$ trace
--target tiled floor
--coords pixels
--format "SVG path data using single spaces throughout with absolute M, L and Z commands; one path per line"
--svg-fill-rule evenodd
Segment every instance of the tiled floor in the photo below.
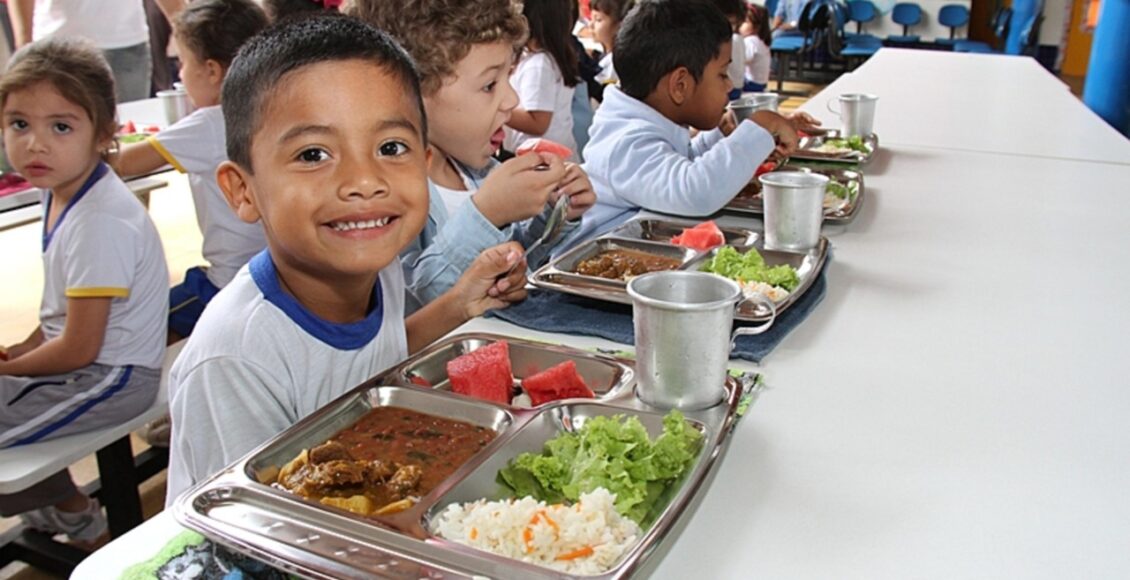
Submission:
M 0 231 L 0 249 L 5 257 L 0 262 L 0 295 L 4 296 L 0 308 L 0 344 L 9 345 L 23 340 L 37 325 L 39 302 L 42 290 L 42 267 L 39 248 L 42 224 L 38 221 Z M 204 262 L 200 253 L 201 238 L 195 219 L 195 214 L 186 178 L 171 171 L 158 177 L 169 182 L 168 187 L 154 191 L 150 197 L 150 214 L 161 235 L 169 265 L 171 284 L 180 283 L 185 269 Z M 163 508 L 166 478 L 162 473 L 142 487 L 142 495 L 147 518 Z M 0 580 L 35 580 L 54 577 L 22 565 L 13 565 L 0 570 Z M 97 469 L 92 455 L 72 467 L 72 474 L 80 485 L 97 477 Z M 780 104 L 781 112 L 790 113 L 807 100 L 806 96 L 791 96 Z M 819 86 L 785 83 L 785 91 L 808 95 L 820 90 Z M 15 524 L 17 519 L 0 520 L 0 534 Z M 134 436 L 135 452 L 146 445 Z

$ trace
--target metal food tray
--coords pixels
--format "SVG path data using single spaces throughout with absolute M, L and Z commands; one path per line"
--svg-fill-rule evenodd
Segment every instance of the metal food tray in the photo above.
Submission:
M 497 335 L 477 333 L 451 336 L 359 386 L 278 435 L 226 469 L 182 494 L 171 507 L 177 521 L 232 549 L 289 572 L 312 578 L 571 578 L 618 579 L 653 568 L 670 547 L 705 494 L 728 447 L 742 397 L 752 385 L 728 379 L 724 400 L 712 408 L 683 413 L 693 426 L 704 434 L 703 447 L 684 476 L 670 487 L 667 504 L 646 521 L 640 538 L 609 571 L 599 575 L 574 576 L 479 550 L 431 534 L 431 521 L 450 503 L 505 497 L 496 479 L 497 470 L 523 451 L 540 452 L 545 441 L 561 432 L 579 429 L 589 417 L 622 414 L 638 417 L 654 439 L 661 431 L 665 411 L 647 406 L 635 396 L 633 362 L 592 352 Z M 273 479 L 279 469 L 304 449 L 320 444 L 377 406 L 397 406 L 495 429 L 499 435 L 411 509 L 377 519 L 367 518 L 299 497 L 261 482 Z M 532 361 L 575 360 L 579 369 L 614 369 L 614 386 L 594 399 L 568 399 L 522 410 L 410 384 L 406 377 L 427 372 L 440 360 L 499 340 L 509 341 L 514 368 Z
M 609 236 L 614 237 L 636 239 L 664 243 L 671 243 L 671 239 L 685 230 L 700 225 L 700 221 L 694 221 L 670 219 L 653 219 L 645 218 L 626 222 L 610 232 Z M 724 226 L 718 228 L 723 234 L 725 245 L 743 248 L 752 246 L 761 235 L 757 231 L 744 228 Z
M 817 161 L 837 163 L 866 164 L 870 162 L 879 147 L 878 136 L 873 133 L 863 138 L 864 145 L 869 149 L 866 154 L 856 151 L 841 153 L 824 153 L 810 150 L 813 148 L 821 146 L 825 140 L 840 138 L 841 130 L 832 129 L 819 132 L 801 138 L 797 150 L 791 154 L 791 159 L 803 159 Z
M 838 167 L 810 167 L 789 164 L 779 170 L 784 171 L 797 171 L 822 174 L 848 188 L 852 182 L 858 183 L 857 192 L 844 208 L 824 216 L 824 223 L 841 225 L 853 222 L 864 202 L 865 190 L 863 174 L 859 171 L 853 169 Z M 763 202 L 760 182 L 755 178 L 733 199 L 724 207 L 726 211 L 759 217 L 763 216 Z
M 679 270 L 697 270 L 705 260 L 712 256 L 715 251 L 698 251 L 671 245 L 611 236 L 629 234 L 635 227 L 630 223 L 608 236 L 587 241 L 539 268 L 529 279 L 533 285 L 540 288 L 592 299 L 622 304 L 632 304 L 624 283 L 588 276 L 579 275 L 571 271 L 579 261 L 610 245 L 635 249 L 644 247 L 630 244 L 650 244 L 646 247 L 675 248 L 696 254 L 694 258 L 684 263 Z M 817 247 L 806 253 L 799 253 L 764 249 L 764 240 L 758 232 L 752 232 L 755 236 L 752 243 L 744 247 L 735 247 L 740 253 L 754 247 L 760 252 L 769 266 L 787 264 L 797 269 L 800 284 L 785 299 L 776 304 L 777 316 L 786 311 L 809 289 L 824 266 L 830 242 L 823 236 Z M 744 302 L 735 310 L 735 320 L 750 322 L 759 322 L 769 319 L 769 311 Z M 676 225 L 682 222 L 669 222 Z

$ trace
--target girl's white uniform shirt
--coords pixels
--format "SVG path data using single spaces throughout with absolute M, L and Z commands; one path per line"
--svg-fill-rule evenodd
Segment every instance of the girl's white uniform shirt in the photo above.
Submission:
M 46 194 L 43 243 L 44 289 L 40 312 L 40 323 L 45 339 L 50 340 L 61 335 L 65 327 L 68 298 L 111 298 L 111 307 L 102 347 L 94 362 L 111 366 L 137 365 L 155 369 L 161 367 L 164 355 L 168 312 L 169 279 L 161 240 L 144 207 L 119 177 L 104 164 L 100 164 L 90 178 L 65 208 L 50 231 L 46 229 L 46 212 L 50 205 L 50 193 Z
M 770 75 L 771 61 L 771 53 L 770 49 L 761 38 L 755 35 L 744 37 L 745 51 L 745 74 L 752 82 L 760 84 L 768 84 Z
M 511 78 L 511 83 L 519 96 L 520 102 L 519 106 L 527 111 L 547 111 L 553 114 L 550 124 L 542 138 L 548 139 L 565 146 L 573 151 L 573 156 L 567 161 L 577 161 L 576 144 L 573 134 L 572 103 L 574 88 L 565 86 L 562 74 L 550 55 L 543 51 L 525 51 Z M 504 144 L 508 150 L 513 151 L 524 142 L 539 137 L 515 130 L 508 127 Z

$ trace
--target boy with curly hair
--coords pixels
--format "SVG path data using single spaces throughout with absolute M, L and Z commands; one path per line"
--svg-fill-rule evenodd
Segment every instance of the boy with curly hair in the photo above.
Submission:
M 596 200 L 587 176 L 580 168 L 548 153 L 531 154 L 500 163 L 491 157 L 502 144 L 505 125 L 520 102 L 509 81 L 514 58 L 527 39 L 527 29 L 520 3 L 510 0 L 355 0 L 350 14 L 391 34 L 414 59 L 421 76 L 421 87 L 429 124 L 428 140 L 434 156 L 427 175 L 432 189 L 428 223 L 420 239 L 402 255 L 409 292 L 425 304 L 447 289 L 482 249 L 512 239 L 527 247 L 543 233 L 549 205 L 562 195 L 570 195 L 569 228 Z M 545 260 L 550 249 L 544 246 L 527 260 L 532 267 Z

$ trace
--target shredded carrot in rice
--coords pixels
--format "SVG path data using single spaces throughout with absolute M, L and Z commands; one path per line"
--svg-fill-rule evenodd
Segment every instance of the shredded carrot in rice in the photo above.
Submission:
M 469 536 L 471 540 L 476 540 L 478 536 L 478 532 L 477 528 L 473 527 L 472 527 L 470 531 L 470 532 Z
M 561 561 L 572 560 L 585 557 L 590 556 L 594 553 L 594 549 L 590 546 L 586 545 L 576 550 L 558 555 L 555 559 Z
M 523 540 L 525 544 L 526 552 L 528 553 L 533 551 L 533 548 L 532 544 L 533 540 L 533 531 L 531 527 L 526 527 L 523 531 Z

